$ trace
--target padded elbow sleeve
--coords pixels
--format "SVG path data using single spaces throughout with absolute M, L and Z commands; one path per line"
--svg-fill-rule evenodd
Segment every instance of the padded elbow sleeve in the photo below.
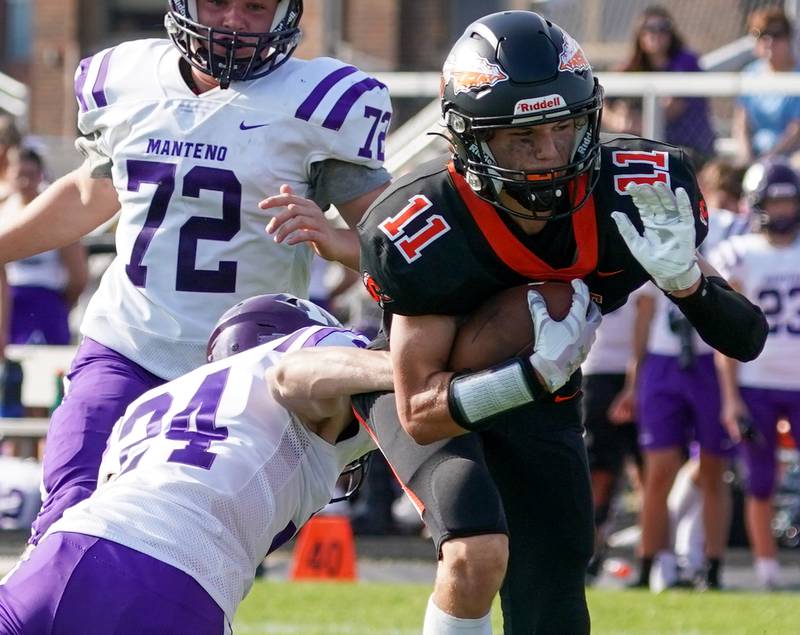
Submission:
M 702 339 L 708 344 L 725 355 L 743 362 L 751 361 L 759 355 L 764 346 L 768 332 L 768 325 L 762 310 L 745 297 L 731 288 L 724 279 L 717 277 L 702 277 L 700 286 L 696 292 L 684 298 L 670 297 L 692 324 Z

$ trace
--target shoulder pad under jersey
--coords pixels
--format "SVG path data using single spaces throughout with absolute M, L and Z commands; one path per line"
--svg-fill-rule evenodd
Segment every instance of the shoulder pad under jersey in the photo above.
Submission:
M 334 158 L 375 168 L 380 167 L 384 159 L 386 135 L 391 121 L 392 109 L 387 87 L 381 82 L 353 66 L 332 58 L 318 58 L 308 61 L 298 60 L 296 64 L 292 64 L 285 78 L 293 95 L 291 107 L 296 118 L 307 122 L 316 128 L 321 142 L 313 149 L 309 163 L 330 158 Z
M 304 348 L 323 346 L 351 346 L 365 349 L 369 343 L 369 339 L 354 331 L 339 327 L 317 326 L 308 326 L 300 329 L 275 342 L 274 348 L 275 352 L 288 352 Z
M 79 126 L 83 117 L 92 112 L 110 107 L 122 99 L 137 100 L 149 97 L 148 93 L 157 89 L 157 83 L 153 81 L 158 71 L 158 62 L 166 51 L 171 50 L 172 45 L 167 39 L 143 39 L 121 43 L 114 47 L 105 49 L 82 60 L 76 70 L 74 85 L 76 98 L 79 108 Z
M 165 54 L 174 50 L 169 40 L 157 39 L 145 39 L 126 42 L 99 52 L 82 60 L 75 73 L 75 92 L 78 105 L 78 128 L 83 135 L 89 138 L 100 155 L 111 156 L 112 136 L 123 134 L 134 123 L 130 119 L 130 108 L 117 106 L 124 105 L 135 106 L 137 110 L 148 101 L 159 99 L 162 95 L 158 78 L 159 62 Z

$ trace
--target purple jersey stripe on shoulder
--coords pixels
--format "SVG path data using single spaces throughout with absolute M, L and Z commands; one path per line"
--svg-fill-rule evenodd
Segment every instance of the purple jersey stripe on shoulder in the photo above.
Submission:
M 355 103 L 362 94 L 377 87 L 385 88 L 386 86 L 375 78 L 369 77 L 354 84 L 344 92 L 324 121 L 322 126 L 337 131 L 341 128 L 347 116 Z
M 308 121 L 311 117 L 316 109 L 327 94 L 333 87 L 337 83 L 353 73 L 357 72 L 357 68 L 353 66 L 345 66 L 334 71 L 325 77 L 313 90 L 296 111 L 295 117 Z
M 75 92 L 81 112 L 84 112 L 88 110 L 88 106 L 84 97 L 83 91 L 86 81 L 93 56 L 82 59 L 79 65 L 79 71 L 76 76 L 75 81 Z
M 108 103 L 105 92 L 105 87 L 110 59 L 113 49 L 107 51 L 102 60 L 100 66 L 92 91 L 92 95 L 98 108 L 106 107 Z
M 325 338 L 333 333 L 340 332 L 345 333 L 347 329 L 343 329 L 335 327 L 325 327 L 315 332 L 306 340 L 305 340 L 301 346 L 303 348 L 315 346 Z
M 306 332 L 304 328 L 297 331 L 286 337 L 286 339 L 277 346 L 273 349 L 278 352 L 286 352 L 297 339 L 298 339 Z

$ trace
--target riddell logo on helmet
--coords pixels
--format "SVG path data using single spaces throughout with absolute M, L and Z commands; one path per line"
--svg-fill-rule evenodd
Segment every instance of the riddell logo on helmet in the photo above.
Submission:
M 562 109 L 566 107 L 566 102 L 559 94 L 552 94 L 544 97 L 520 100 L 516 104 L 514 110 L 514 115 L 527 114 L 533 114 L 558 109 Z

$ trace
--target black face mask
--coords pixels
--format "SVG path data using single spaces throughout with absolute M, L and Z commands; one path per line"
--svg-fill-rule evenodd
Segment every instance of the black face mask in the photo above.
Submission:
M 516 185 L 509 183 L 505 183 L 503 189 L 509 196 L 526 209 L 535 212 L 542 212 L 554 209 L 562 198 L 566 187 L 553 188 L 549 190 L 541 189 L 537 190 L 534 195 L 530 188 L 523 185 Z

